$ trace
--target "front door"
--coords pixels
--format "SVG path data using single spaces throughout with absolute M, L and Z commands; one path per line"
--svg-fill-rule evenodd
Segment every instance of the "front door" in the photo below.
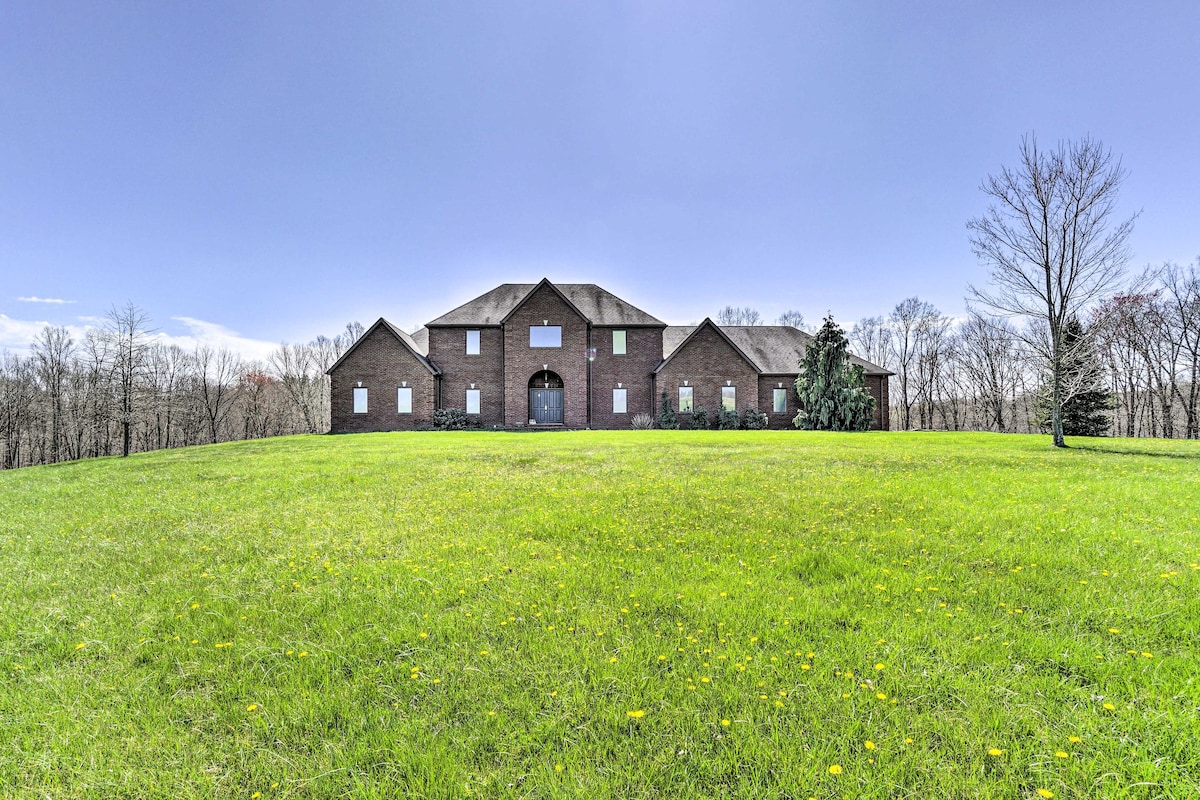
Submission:
M 530 388 L 530 419 L 537 424 L 563 424 L 563 388 L 548 388 L 534 389 Z

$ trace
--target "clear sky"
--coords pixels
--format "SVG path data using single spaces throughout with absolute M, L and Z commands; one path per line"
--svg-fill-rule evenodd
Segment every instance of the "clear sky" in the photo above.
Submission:
M 670 324 L 696 321 L 728 304 L 755 306 L 767 319 L 795 307 L 814 324 L 829 310 L 845 327 L 915 294 L 951 314 L 963 313 L 966 283 L 986 280 L 970 250 L 964 223 L 987 207 L 979 182 L 1016 158 L 1021 136 L 1032 131 L 1043 145 L 1091 134 L 1119 155 L 1130 174 L 1120 197 L 1126 213 L 1141 212 L 1132 241 L 1135 267 L 1200 256 L 1200 2 L 753 2 L 328 2 L 6 2 L 0 4 L 0 346 L 21 349 L 43 321 L 80 328 L 115 304 L 134 301 L 164 335 L 236 345 L 249 355 L 383 316 L 410 330 L 498 284 L 539 280 L 597 283 Z

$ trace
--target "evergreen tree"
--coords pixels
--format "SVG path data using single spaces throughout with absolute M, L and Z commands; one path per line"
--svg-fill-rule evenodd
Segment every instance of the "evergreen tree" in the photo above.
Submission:
M 1113 394 L 1105 387 L 1103 367 L 1098 354 L 1087 337 L 1084 329 L 1077 317 L 1072 316 L 1065 323 L 1062 334 L 1062 347 L 1065 354 L 1064 363 L 1063 385 L 1072 389 L 1062 404 L 1062 427 L 1064 436 L 1104 436 L 1108 431 L 1112 422 L 1108 412 L 1115 406 Z M 1036 422 L 1043 430 L 1050 431 L 1052 410 L 1050 388 L 1048 382 L 1039 392 L 1035 405 Z
M 850 363 L 848 343 L 843 331 L 829 314 L 825 319 L 822 327 L 806 350 L 795 385 L 798 397 L 799 411 L 792 423 L 797 427 L 808 430 L 859 431 L 868 429 L 874 418 L 875 400 L 864 387 L 864 367 Z
M 676 415 L 666 389 L 661 392 L 661 404 L 660 413 L 658 417 L 658 428 L 666 430 L 674 430 L 679 428 Z

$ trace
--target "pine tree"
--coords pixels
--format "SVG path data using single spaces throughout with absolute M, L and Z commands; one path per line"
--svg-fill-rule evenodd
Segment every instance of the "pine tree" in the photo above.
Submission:
M 797 427 L 808 430 L 859 431 L 868 429 L 874 418 L 875 400 L 864 387 L 864 367 L 851 363 L 845 333 L 829 315 L 825 318 L 823 326 L 806 349 L 795 385 L 798 397 L 799 411 L 792 423 Z
M 1086 332 L 1077 317 L 1071 316 L 1065 324 L 1062 333 L 1062 348 L 1065 353 L 1063 385 L 1074 388 L 1062 403 L 1062 427 L 1064 436 L 1104 436 L 1108 431 L 1112 422 L 1108 412 L 1114 407 L 1113 394 L 1105 386 L 1100 358 L 1086 337 Z M 1044 430 L 1049 430 L 1051 425 L 1051 410 L 1050 388 L 1047 383 L 1039 392 L 1035 405 L 1036 422 Z
M 661 392 L 661 409 L 658 418 L 658 428 L 666 430 L 674 430 L 679 428 L 676 415 L 666 389 Z

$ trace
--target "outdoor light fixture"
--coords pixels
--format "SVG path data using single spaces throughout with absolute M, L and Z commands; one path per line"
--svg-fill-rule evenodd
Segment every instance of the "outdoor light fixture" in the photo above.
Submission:
M 362 381 L 357 381 L 357 386 L 361 388 L 362 386 Z
M 684 380 L 683 383 L 683 384 L 686 388 L 689 384 L 688 380 Z
M 475 383 L 471 383 L 470 386 L 471 389 L 475 389 L 476 388 L 476 384 Z
M 620 382 L 618 382 L 618 388 L 623 388 L 623 384 Z
M 407 383 L 406 381 L 402 381 L 402 387 L 407 387 Z
M 730 386 L 731 386 L 731 380 L 727 380 L 726 383 L 727 387 Z

